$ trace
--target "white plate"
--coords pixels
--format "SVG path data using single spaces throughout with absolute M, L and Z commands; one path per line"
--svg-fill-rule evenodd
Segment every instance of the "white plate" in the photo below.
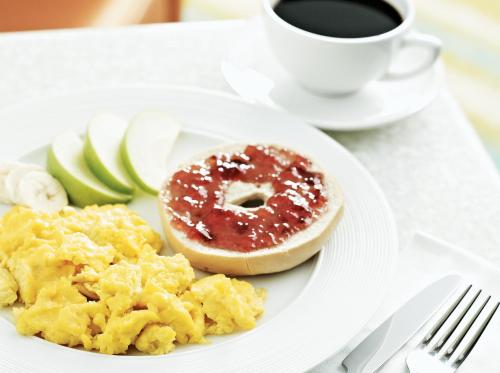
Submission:
M 343 131 L 358 130 L 385 126 L 407 117 L 423 109 L 435 98 L 441 86 L 443 71 L 441 64 L 436 64 L 430 69 L 412 78 L 397 80 L 381 80 L 373 82 L 355 94 L 343 96 L 321 96 L 313 94 L 294 81 L 275 58 L 266 38 L 260 19 L 256 19 L 249 22 L 248 30 L 222 62 L 221 69 L 228 84 L 242 97 L 271 106 L 281 108 L 320 128 Z M 407 70 L 417 58 L 420 50 L 406 50 L 395 63 L 394 70 Z
M 269 293 L 264 316 L 253 331 L 209 339 L 212 343 L 205 345 L 179 346 L 173 353 L 162 356 L 111 356 L 59 346 L 35 337 L 21 337 L 16 332 L 8 310 L 0 314 L 0 371 L 29 372 L 122 372 L 302 372 L 314 366 L 341 348 L 360 330 L 377 308 L 391 279 L 397 258 L 398 244 L 394 220 L 384 196 L 372 178 L 356 159 L 337 143 L 319 131 L 288 115 L 271 109 L 252 105 L 232 96 L 191 89 L 171 88 L 129 87 L 75 94 L 26 103 L 0 113 L 0 158 L 18 158 L 43 163 L 45 156 L 44 146 L 57 134 L 68 129 L 82 131 L 91 115 L 102 110 L 108 110 L 127 118 L 144 109 L 151 108 L 166 110 L 178 117 L 183 124 L 183 131 L 171 161 L 172 166 L 205 148 L 227 141 L 279 143 L 310 155 L 319 160 L 338 180 L 345 192 L 345 216 L 321 254 L 304 264 L 285 273 L 248 278 L 254 285 L 266 287 Z M 155 227 L 160 229 L 154 198 L 143 196 L 132 203 L 131 208 L 137 211 Z

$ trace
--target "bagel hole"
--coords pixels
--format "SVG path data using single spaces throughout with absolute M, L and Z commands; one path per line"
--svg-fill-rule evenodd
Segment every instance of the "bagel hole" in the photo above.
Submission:
M 257 197 L 253 197 L 255 198 L 248 199 L 239 204 L 241 207 L 248 208 L 257 208 L 263 205 L 264 205 L 265 202 L 263 198 Z
M 264 206 L 269 198 L 275 193 L 271 183 L 251 183 L 236 181 L 229 184 L 225 191 L 225 204 L 228 208 L 232 208 L 250 210 L 255 210 Z

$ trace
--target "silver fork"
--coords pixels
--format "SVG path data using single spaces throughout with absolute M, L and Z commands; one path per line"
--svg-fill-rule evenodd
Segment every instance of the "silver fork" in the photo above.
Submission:
M 484 332 L 500 305 L 498 302 L 492 306 L 491 296 L 484 297 L 481 289 L 474 290 L 471 284 L 455 300 L 420 343 L 408 356 L 406 360 L 410 373 L 452 373 L 456 371 L 469 355 Z

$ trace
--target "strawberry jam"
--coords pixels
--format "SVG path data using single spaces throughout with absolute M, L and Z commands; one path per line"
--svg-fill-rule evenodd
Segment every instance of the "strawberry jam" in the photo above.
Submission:
M 241 252 L 246 252 L 278 245 L 294 234 L 310 226 L 324 211 L 327 205 L 327 192 L 323 173 L 311 171 L 311 161 L 304 157 L 291 151 L 271 146 L 248 145 L 243 152 L 220 153 L 176 172 L 168 182 L 161 194 L 164 206 L 172 215 L 172 226 L 186 234 L 188 238 L 199 242 L 206 246 Z M 265 183 L 272 185 L 273 194 L 258 207 L 248 208 L 227 205 L 224 193 L 233 182 L 249 183 L 259 186 Z

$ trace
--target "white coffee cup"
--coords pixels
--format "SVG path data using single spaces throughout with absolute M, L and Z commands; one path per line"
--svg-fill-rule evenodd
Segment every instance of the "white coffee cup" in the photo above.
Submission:
M 306 31 L 290 24 L 285 21 L 276 14 L 273 8 L 280 0 L 263 0 L 264 22 L 267 36 L 274 53 L 281 64 L 301 85 L 316 93 L 324 95 L 347 94 L 357 91 L 371 81 L 379 79 L 404 79 L 418 74 L 431 67 L 439 56 L 441 48 L 441 42 L 436 37 L 417 33 L 411 30 L 414 22 L 415 10 L 410 0 L 385 0 L 399 12 L 403 19 L 402 23 L 392 30 L 378 35 L 358 38 L 340 38 L 321 35 Z M 427 49 L 428 53 L 419 54 L 421 61 L 407 71 L 391 71 L 391 65 L 402 48 L 415 47 Z

